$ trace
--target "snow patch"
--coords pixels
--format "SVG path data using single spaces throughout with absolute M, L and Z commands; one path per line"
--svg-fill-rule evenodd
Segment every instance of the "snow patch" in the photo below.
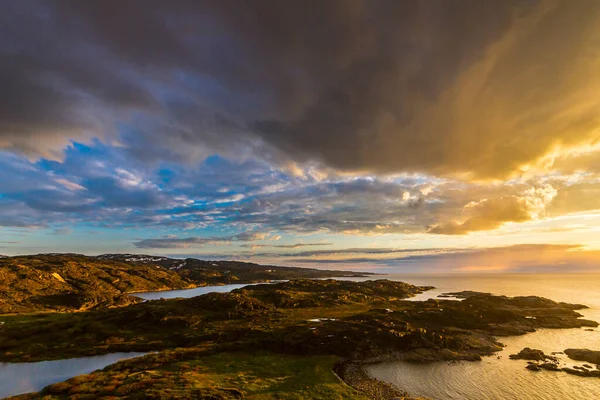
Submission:
M 176 264 L 170 267 L 171 270 L 178 270 L 185 266 L 186 265 L 186 261 L 183 261 L 178 264 Z

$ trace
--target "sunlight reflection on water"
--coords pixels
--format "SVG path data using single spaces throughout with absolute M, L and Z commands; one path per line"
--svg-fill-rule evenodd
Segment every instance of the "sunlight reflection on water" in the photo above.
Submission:
M 552 371 L 531 372 L 525 369 L 526 362 L 521 360 L 509 360 L 508 355 L 518 352 L 525 347 L 539 348 L 548 354 L 568 348 L 588 348 L 600 350 L 600 330 L 596 328 L 592 332 L 582 329 L 541 330 L 521 336 L 499 338 L 507 347 L 499 354 L 503 357 L 486 357 L 480 362 L 472 362 L 416 364 L 401 362 L 388 362 L 369 366 L 368 371 L 375 377 L 393 384 L 413 395 L 423 396 L 438 400 L 458 400 L 471 399 L 494 400 L 575 400 L 600 398 L 600 378 L 585 378 Z M 391 275 L 386 278 L 415 284 L 436 286 L 436 290 L 420 296 L 433 297 L 438 292 L 473 290 L 511 296 L 524 295 L 537 295 L 555 300 L 588 305 L 589 309 L 579 311 L 585 318 L 600 321 L 600 274 L 546 275 L 516 275 L 487 275 L 483 276 L 465 275 L 444 276 L 422 275 Z M 583 364 L 559 355 L 561 362 L 570 366 Z

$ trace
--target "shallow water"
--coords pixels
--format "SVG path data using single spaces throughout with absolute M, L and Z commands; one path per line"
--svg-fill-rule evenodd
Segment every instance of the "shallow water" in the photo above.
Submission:
M 538 348 L 547 353 L 563 350 L 570 347 L 600 349 L 600 329 L 596 328 L 592 333 L 582 329 L 544 330 L 518 337 L 504 337 L 500 340 L 507 346 L 500 354 L 502 358 L 486 357 L 482 362 L 472 362 L 417 364 L 398 362 L 388 362 L 370 366 L 368 370 L 373 376 L 396 385 L 412 394 L 439 400 L 567 400 L 600 399 L 600 379 L 579 377 L 560 372 L 543 371 L 532 372 L 525 369 L 526 362 L 522 360 L 509 360 L 507 355 L 515 353 L 526 347 Z M 555 300 L 589 305 L 590 309 L 578 311 L 586 318 L 600 322 L 600 274 L 542 275 L 508 274 L 500 275 L 436 275 L 394 274 L 360 278 L 344 278 L 348 280 L 361 281 L 375 279 L 391 279 L 418 285 L 431 285 L 437 288 L 418 295 L 408 300 L 417 301 L 435 298 L 441 293 L 465 290 L 473 290 L 511 296 L 524 295 L 537 295 Z M 0 363 L 0 398 L 17 394 L 40 390 L 49 384 L 62 381 L 77 375 L 88 373 L 123 359 L 144 355 L 141 353 L 116 353 L 100 356 L 34 363 Z M 133 294 L 146 300 L 164 299 L 182 297 L 187 298 L 213 292 L 226 292 L 243 287 L 248 284 L 219 285 L 182 290 L 137 293 Z M 562 362 L 569 366 L 583 364 L 558 355 Z
M 227 284 L 229 285 L 213 286 L 207 286 L 190 289 L 173 290 L 150 292 L 145 292 L 131 293 L 131 295 L 147 300 L 158 300 L 162 298 L 166 299 L 181 298 L 189 298 L 209 293 L 224 293 L 247 286 L 255 284 Z
M 92 372 L 96 370 L 101 369 L 120 360 L 142 356 L 147 353 L 116 353 L 98 356 L 59 360 L 28 363 L 0 363 L 0 398 L 2 398 L 30 392 L 36 392 L 53 383 L 60 382 L 75 376 Z
M 600 399 L 600 379 L 579 377 L 560 372 L 545 371 L 533 372 L 525 369 L 526 361 L 508 359 L 508 355 L 519 352 L 524 346 L 540 349 L 547 353 L 562 351 L 567 348 L 587 348 L 600 350 L 600 328 L 590 332 L 582 328 L 553 330 L 545 329 L 527 335 L 499 338 L 507 347 L 498 354 L 502 358 L 486 357 L 480 362 L 472 362 L 417 364 L 401 362 L 388 362 L 370 366 L 368 370 L 373 376 L 393 384 L 413 395 L 440 400 L 478 399 L 487 400 L 563 400 Z M 544 275 L 515 275 L 466 275 L 442 276 L 420 275 L 391 275 L 386 278 L 415 284 L 436 286 L 435 290 L 419 295 L 420 300 L 436 297 L 441 292 L 467 290 L 474 290 L 511 296 L 524 295 L 537 295 L 555 300 L 588 305 L 589 309 L 579 311 L 585 318 L 600 321 L 600 274 Z M 570 366 L 585 364 L 571 360 L 563 355 L 558 355 L 562 364 Z

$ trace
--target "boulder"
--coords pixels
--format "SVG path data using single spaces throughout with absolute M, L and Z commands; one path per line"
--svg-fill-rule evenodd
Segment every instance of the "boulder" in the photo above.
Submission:
M 584 377 L 600 377 L 600 370 L 589 371 L 582 368 L 580 369 L 575 369 L 576 367 L 572 368 L 563 368 L 562 371 L 563 371 L 570 374 L 579 376 Z
M 541 364 L 538 366 L 542 369 L 553 371 L 559 371 L 561 370 L 558 366 L 557 364 L 553 363 L 546 362 Z
M 554 361 L 556 360 L 554 357 L 546 355 L 543 351 L 537 349 L 533 349 L 526 347 L 517 354 L 513 354 L 508 357 L 511 359 L 519 359 L 526 360 L 543 361 L 549 359 Z
M 595 364 L 600 364 L 600 351 L 591 350 L 587 349 L 566 349 L 564 352 L 568 357 L 574 360 L 587 362 Z

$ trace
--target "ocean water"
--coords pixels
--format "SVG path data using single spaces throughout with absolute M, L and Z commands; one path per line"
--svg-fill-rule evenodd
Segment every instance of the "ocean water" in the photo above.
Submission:
M 547 353 L 562 351 L 567 348 L 587 348 L 600 350 L 600 328 L 591 332 L 581 329 L 542 330 L 522 336 L 505 337 L 499 338 L 507 347 L 499 354 L 502 358 L 486 357 L 480 362 L 471 362 L 416 364 L 400 362 L 387 362 L 369 366 L 368 371 L 371 375 L 395 385 L 411 394 L 439 400 L 600 400 L 600 378 L 583 378 L 560 372 L 543 371 L 535 373 L 525 369 L 526 362 L 522 360 L 509 360 L 507 355 L 515 353 L 526 347 L 538 348 Z M 361 281 L 373 279 L 389 279 L 420 285 L 436 286 L 433 290 L 417 295 L 409 300 L 419 301 L 437 297 L 441 293 L 453 291 L 473 290 L 511 296 L 526 295 L 537 295 L 559 301 L 585 304 L 591 308 L 578 311 L 586 318 L 600 322 L 600 274 L 538 275 L 513 274 L 459 275 L 438 275 L 395 274 L 364 278 L 343 278 L 347 280 Z M 136 353 L 118 353 L 100 356 L 33 363 L 0 363 L 0 398 L 17 394 L 40 390 L 47 385 L 98 369 L 123 359 L 141 355 Z M 163 298 L 190 297 L 212 292 L 227 292 L 247 285 L 208 286 L 196 289 L 140 293 L 134 295 L 150 300 Z M 563 364 L 571 366 L 584 364 L 559 355 Z
M 546 371 L 535 372 L 525 369 L 526 361 L 509 359 L 507 355 L 516 353 L 525 347 L 541 349 L 547 354 L 562 351 L 567 348 L 587 348 L 600 351 L 600 329 L 596 328 L 591 332 L 579 327 L 578 329 L 545 329 L 521 336 L 501 337 L 500 341 L 507 346 L 498 356 L 486 357 L 480 362 L 469 362 L 417 364 L 402 362 L 387 362 L 369 366 L 368 371 L 372 376 L 395 385 L 413 395 L 439 400 L 569 400 L 600 399 L 600 378 L 584 378 L 560 372 Z M 473 290 L 509 296 L 536 295 L 559 301 L 584 304 L 591 308 L 578 311 L 586 318 L 600 322 L 600 274 L 538 274 L 434 275 L 406 275 L 387 275 L 385 278 L 420 285 L 433 285 L 436 289 L 420 295 L 416 300 L 426 300 L 444 292 L 466 290 Z M 583 365 L 585 363 L 573 361 L 562 355 L 558 355 L 563 366 Z

